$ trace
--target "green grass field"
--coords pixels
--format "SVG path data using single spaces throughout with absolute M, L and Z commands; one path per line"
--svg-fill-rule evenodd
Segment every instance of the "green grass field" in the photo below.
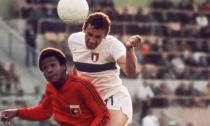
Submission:
M 153 1 L 151 0 L 114 0 L 116 6 L 119 7 L 139 7 L 142 6 L 140 7 L 148 6 L 149 2 Z
M 154 1 L 152 0 L 114 0 L 114 2 L 117 8 L 118 7 L 144 7 L 148 6 L 151 1 Z M 183 0 L 171 0 L 175 2 L 173 3 L 178 3 Z M 196 2 L 201 3 L 206 0 L 196 0 Z

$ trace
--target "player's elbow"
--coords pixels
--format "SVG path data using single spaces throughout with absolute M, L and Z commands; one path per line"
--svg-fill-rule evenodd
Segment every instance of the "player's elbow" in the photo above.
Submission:
M 46 113 L 42 115 L 38 115 L 40 116 L 36 119 L 32 119 L 32 120 L 37 121 L 47 120 L 53 115 L 49 113 Z
M 124 72 L 127 77 L 132 78 L 136 78 L 139 74 L 140 73 L 136 70 L 128 70 Z
M 44 118 L 44 120 L 45 120 L 49 119 L 52 115 L 53 114 L 46 114 Z
M 128 69 L 124 72 L 127 77 L 134 78 L 138 77 L 138 76 L 140 72 L 140 66 L 138 66 L 132 69 Z
M 130 78 L 136 78 L 138 75 L 138 73 L 134 72 L 135 73 L 130 73 L 129 72 L 125 73 L 126 76 Z

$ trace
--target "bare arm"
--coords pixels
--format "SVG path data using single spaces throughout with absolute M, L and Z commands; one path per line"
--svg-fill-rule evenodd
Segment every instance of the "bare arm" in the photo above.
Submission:
M 134 47 L 137 47 L 141 45 L 142 41 L 141 37 L 137 35 L 133 35 L 135 36 L 130 37 L 128 41 L 124 43 L 124 44 L 126 48 L 126 56 L 123 56 L 118 59 L 117 62 L 120 67 L 127 76 L 133 77 L 137 75 L 139 71 L 139 67 L 137 61 L 134 49 Z
M 72 69 L 71 71 L 73 75 L 77 76 L 78 74 L 77 70 L 76 69 L 75 64 L 73 64 Z

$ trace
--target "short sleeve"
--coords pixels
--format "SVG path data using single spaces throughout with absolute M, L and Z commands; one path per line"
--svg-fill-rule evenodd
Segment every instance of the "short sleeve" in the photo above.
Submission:
M 113 41 L 110 43 L 112 43 L 110 49 L 110 51 L 115 61 L 117 61 L 121 56 L 125 56 L 126 54 L 126 49 L 122 42 L 113 37 L 113 39 L 109 41 Z

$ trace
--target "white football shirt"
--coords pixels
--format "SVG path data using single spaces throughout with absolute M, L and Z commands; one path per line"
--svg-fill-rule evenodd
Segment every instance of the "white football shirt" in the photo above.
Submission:
M 104 100 L 117 92 L 121 89 L 122 85 L 122 81 L 119 77 L 120 72 L 120 68 L 116 62 L 121 56 L 126 55 L 126 50 L 124 46 L 121 41 L 120 41 L 113 36 L 109 35 L 104 39 L 102 41 L 95 50 L 91 50 L 87 48 L 86 49 L 85 40 L 85 33 L 83 32 L 78 32 L 70 35 L 68 39 L 68 45 L 72 55 L 77 70 L 79 74 L 89 78 L 95 85 L 95 86 Z

